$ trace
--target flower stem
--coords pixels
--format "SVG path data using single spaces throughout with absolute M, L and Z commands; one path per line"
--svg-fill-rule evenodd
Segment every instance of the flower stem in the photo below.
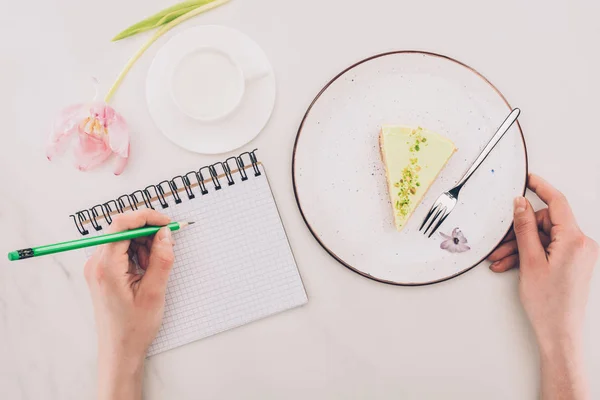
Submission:
M 110 102 L 114 94 L 129 71 L 135 63 L 150 46 L 161 36 L 175 26 L 199 14 L 222 5 L 230 0 L 216 0 L 212 2 L 199 7 L 173 20 L 159 28 L 147 42 L 142 45 L 132 57 L 128 61 L 109 90 L 104 99 L 106 103 Z

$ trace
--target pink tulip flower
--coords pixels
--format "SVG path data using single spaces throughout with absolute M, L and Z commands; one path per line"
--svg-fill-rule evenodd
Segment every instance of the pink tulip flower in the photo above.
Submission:
M 95 101 L 94 102 L 76 104 L 63 109 L 55 120 L 46 152 L 49 160 L 64 152 L 72 135 L 77 134 L 77 144 L 74 151 L 76 167 L 81 171 L 85 171 L 95 168 L 104 162 L 114 153 L 116 157 L 114 174 L 119 176 L 127 164 L 129 153 L 129 130 L 126 122 L 123 117 L 107 104 L 103 102 Z

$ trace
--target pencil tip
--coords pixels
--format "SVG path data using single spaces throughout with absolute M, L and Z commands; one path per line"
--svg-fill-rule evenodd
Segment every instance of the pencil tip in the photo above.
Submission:
M 194 224 L 196 222 L 192 221 L 187 223 L 189 224 L 188 225 Z

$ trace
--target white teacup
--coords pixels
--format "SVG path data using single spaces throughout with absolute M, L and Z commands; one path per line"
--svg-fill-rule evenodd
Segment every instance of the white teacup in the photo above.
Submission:
M 213 47 L 200 47 L 182 57 L 173 67 L 170 80 L 170 91 L 173 101 L 182 112 L 192 118 L 203 121 L 216 121 L 229 115 L 239 106 L 245 92 L 248 81 L 256 79 L 266 74 L 266 71 L 244 72 L 240 63 L 228 54 L 221 50 Z

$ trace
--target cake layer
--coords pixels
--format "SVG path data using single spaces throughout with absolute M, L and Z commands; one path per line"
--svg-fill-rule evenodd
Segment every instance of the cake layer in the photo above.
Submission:
M 419 127 L 415 128 L 405 126 L 389 125 L 383 125 L 380 134 L 380 145 L 383 161 L 385 165 L 388 187 L 394 214 L 395 224 L 398 231 L 402 230 L 409 218 L 456 149 L 452 141 L 434 132 Z

